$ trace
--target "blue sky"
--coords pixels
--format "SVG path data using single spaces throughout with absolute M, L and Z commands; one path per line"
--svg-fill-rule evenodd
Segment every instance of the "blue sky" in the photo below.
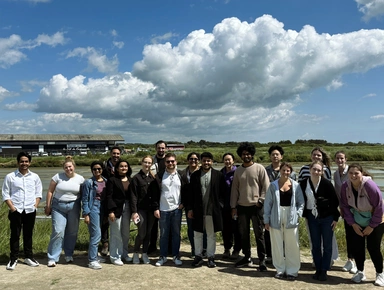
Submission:
M 221 0 L 143 1 L 0 0 L 0 120 L 3 134 L 47 134 L 51 133 L 92 134 L 121 134 L 127 142 L 153 143 L 160 139 L 171 141 L 207 140 L 214 141 L 252 141 L 267 142 L 303 139 L 323 139 L 333 142 L 363 141 L 384 143 L 384 107 L 383 103 L 384 71 L 384 0 Z

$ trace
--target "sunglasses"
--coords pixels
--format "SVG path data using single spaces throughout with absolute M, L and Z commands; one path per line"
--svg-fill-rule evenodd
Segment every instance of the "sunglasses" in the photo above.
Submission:
M 167 164 L 171 163 L 175 163 L 175 160 L 167 160 L 166 162 Z
M 92 171 L 101 171 L 103 169 L 101 168 L 93 168 Z

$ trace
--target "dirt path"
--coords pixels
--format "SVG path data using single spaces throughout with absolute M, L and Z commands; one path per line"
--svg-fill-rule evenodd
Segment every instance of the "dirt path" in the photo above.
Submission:
M 86 255 L 75 255 L 75 264 L 59 264 L 54 268 L 46 267 L 47 259 L 41 258 L 37 260 L 42 264 L 35 268 L 19 263 L 14 271 L 7 271 L 4 264 L 1 264 L 0 289 L 114 289 L 227 289 L 329 289 L 379 289 L 373 285 L 375 273 L 371 260 L 366 260 L 366 271 L 367 281 L 359 285 L 350 281 L 352 275 L 341 271 L 345 261 L 337 261 L 329 273 L 329 280 L 325 283 L 315 282 L 311 277 L 314 271 L 311 266 L 311 259 L 302 253 L 302 267 L 297 281 L 291 282 L 273 278 L 275 271 L 270 264 L 267 272 L 259 272 L 256 266 L 245 268 L 234 268 L 233 262 L 220 260 L 221 254 L 216 256 L 217 267 L 213 269 L 203 266 L 199 268 L 191 268 L 192 259 L 188 257 L 189 246 L 183 244 L 181 250 L 183 266 L 176 268 L 172 261 L 168 261 L 163 267 L 157 267 L 153 266 L 157 260 L 157 256 L 151 256 L 151 265 L 125 265 L 121 267 L 107 263 L 103 264 L 103 270 L 93 270 L 88 268 Z M 217 253 L 223 253 L 223 246 L 217 246 Z

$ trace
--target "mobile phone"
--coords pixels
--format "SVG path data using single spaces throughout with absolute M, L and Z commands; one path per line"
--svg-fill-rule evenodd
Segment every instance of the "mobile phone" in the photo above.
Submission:
M 140 221 L 140 217 L 138 217 L 134 220 L 134 224 L 136 224 L 137 225 Z

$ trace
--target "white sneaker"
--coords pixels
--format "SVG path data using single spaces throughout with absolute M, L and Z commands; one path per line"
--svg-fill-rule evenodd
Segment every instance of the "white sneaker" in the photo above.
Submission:
M 98 256 L 97 259 L 98 262 L 101 263 L 105 263 L 106 261 L 106 259 L 100 256 Z
M 47 264 L 48 267 L 55 267 L 56 266 L 56 262 L 53 260 L 49 260 Z
M 73 261 L 73 257 L 71 256 L 65 256 L 65 261 L 68 263 L 72 263 Z
M 174 256 L 173 258 L 173 262 L 174 262 L 176 266 L 181 266 L 182 264 L 182 262 L 178 256 Z
M 162 256 L 160 256 L 158 261 L 157 261 L 155 265 L 157 266 L 161 266 L 167 262 L 167 258 Z
M 365 275 L 362 271 L 358 271 L 352 278 L 351 280 L 356 283 L 359 283 L 366 280 L 366 276 Z
M 141 257 L 142 260 L 144 264 L 150 264 L 150 261 L 148 256 L 147 253 L 143 253 Z
M 118 266 L 122 266 L 125 264 L 120 260 L 122 259 L 118 259 L 112 260 L 111 258 L 111 263 Z
M 129 263 L 133 261 L 132 257 L 131 257 L 128 255 L 124 258 L 125 262 Z
M 376 279 L 374 285 L 384 287 L 384 273 L 376 273 Z
M 140 264 L 139 254 L 136 252 L 133 254 L 133 264 Z
M 354 265 L 354 263 L 350 260 L 349 259 L 343 267 L 342 270 L 344 272 L 349 272 L 352 268 Z
M 7 270 L 14 270 L 16 266 L 18 261 L 16 260 L 10 260 L 6 267 Z
M 358 270 L 355 263 L 353 261 L 352 263 L 353 265 L 350 271 L 349 272 L 349 273 L 354 274 L 355 274 L 359 271 Z
M 28 266 L 35 267 L 39 266 L 39 263 L 33 258 L 25 258 L 24 263 L 28 265 Z
M 102 267 L 98 261 L 93 261 L 89 263 L 88 266 L 90 268 L 95 270 L 102 269 Z

